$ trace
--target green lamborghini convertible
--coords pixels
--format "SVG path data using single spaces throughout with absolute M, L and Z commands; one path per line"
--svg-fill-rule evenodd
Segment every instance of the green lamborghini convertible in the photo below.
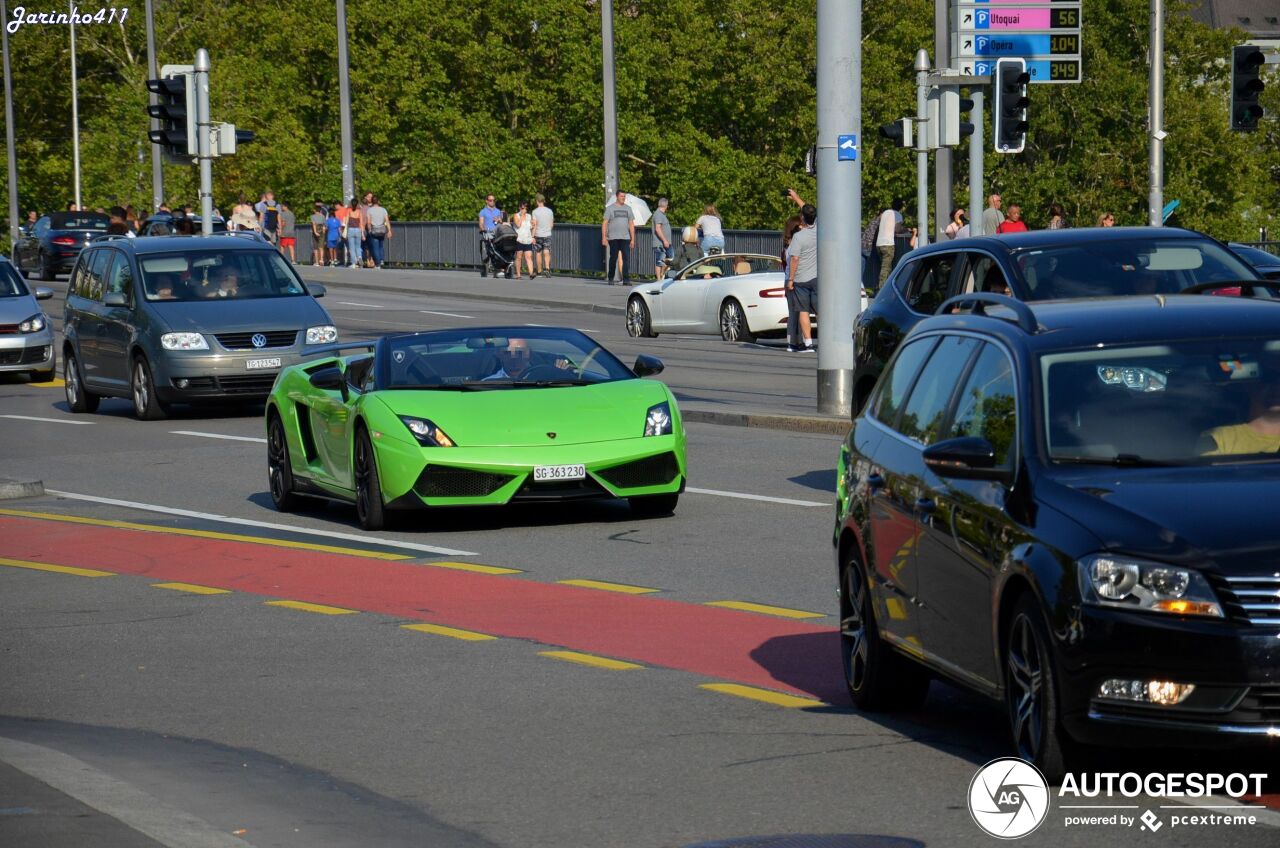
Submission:
M 686 480 L 686 440 L 675 398 L 663 383 L 638 378 L 662 372 L 660 360 L 641 355 L 631 369 L 582 332 L 563 328 L 499 327 L 445 330 L 386 336 L 372 342 L 327 346 L 320 357 L 282 370 L 266 406 L 270 493 L 277 509 L 288 512 L 302 495 L 354 502 L 360 523 L 367 531 L 383 527 L 388 511 L 451 506 L 496 505 L 517 502 L 626 498 L 634 511 L 650 516 L 672 513 Z

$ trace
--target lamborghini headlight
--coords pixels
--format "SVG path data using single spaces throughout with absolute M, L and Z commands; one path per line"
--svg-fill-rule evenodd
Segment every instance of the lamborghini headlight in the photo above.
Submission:
M 1082 596 L 1086 602 L 1113 608 L 1125 608 L 1183 615 L 1194 615 L 1223 618 L 1222 608 L 1205 577 L 1199 571 L 1125 557 L 1108 555 L 1094 555 L 1079 561 L 1078 568 Z
M 668 402 L 664 402 L 650 407 L 647 411 L 643 436 L 651 436 L 670 435 L 673 431 L 673 423 Z
M 421 445 L 435 447 L 455 447 L 456 443 L 442 430 L 430 420 L 406 416 L 401 416 L 402 421 Z

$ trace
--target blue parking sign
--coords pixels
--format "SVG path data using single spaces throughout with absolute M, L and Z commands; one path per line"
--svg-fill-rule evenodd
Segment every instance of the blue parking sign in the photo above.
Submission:
M 843 134 L 838 136 L 837 145 L 838 161 L 853 161 L 857 159 L 857 138 L 855 134 Z

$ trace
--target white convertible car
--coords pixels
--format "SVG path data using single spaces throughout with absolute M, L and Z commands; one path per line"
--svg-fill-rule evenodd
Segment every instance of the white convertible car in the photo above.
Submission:
M 719 334 L 726 341 L 750 343 L 762 336 L 785 336 L 787 311 L 782 263 L 778 257 L 754 254 L 717 254 L 703 257 L 681 269 L 670 271 L 664 280 L 636 285 L 628 300 L 626 320 L 628 334 L 633 337 L 653 337 L 660 333 Z

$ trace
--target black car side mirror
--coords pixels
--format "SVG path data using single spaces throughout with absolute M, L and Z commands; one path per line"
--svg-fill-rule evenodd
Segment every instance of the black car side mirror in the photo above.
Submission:
M 665 367 L 661 360 L 652 356 L 643 354 L 638 356 L 636 361 L 632 369 L 637 376 L 642 377 L 659 374 L 663 371 Z
M 44 300 L 51 299 L 54 293 L 51 288 L 40 286 L 42 287 L 36 287 L 34 291 L 34 295 L 37 300 Z
M 997 466 L 996 451 L 992 443 L 985 439 L 974 437 L 958 437 L 935 443 L 924 450 L 922 457 L 926 467 L 941 477 L 1009 482 L 1012 476 L 1008 468 Z
M 126 295 L 121 292 L 108 292 L 103 297 L 103 305 L 110 307 L 123 307 L 128 306 L 128 300 Z
M 325 296 L 326 292 L 325 286 L 315 283 L 309 283 L 306 288 L 313 298 L 320 298 Z
M 313 373 L 310 378 L 311 385 L 316 388 L 332 391 L 340 391 L 345 401 L 348 395 L 347 382 L 345 376 L 340 368 L 336 366 L 330 366 L 319 370 Z

